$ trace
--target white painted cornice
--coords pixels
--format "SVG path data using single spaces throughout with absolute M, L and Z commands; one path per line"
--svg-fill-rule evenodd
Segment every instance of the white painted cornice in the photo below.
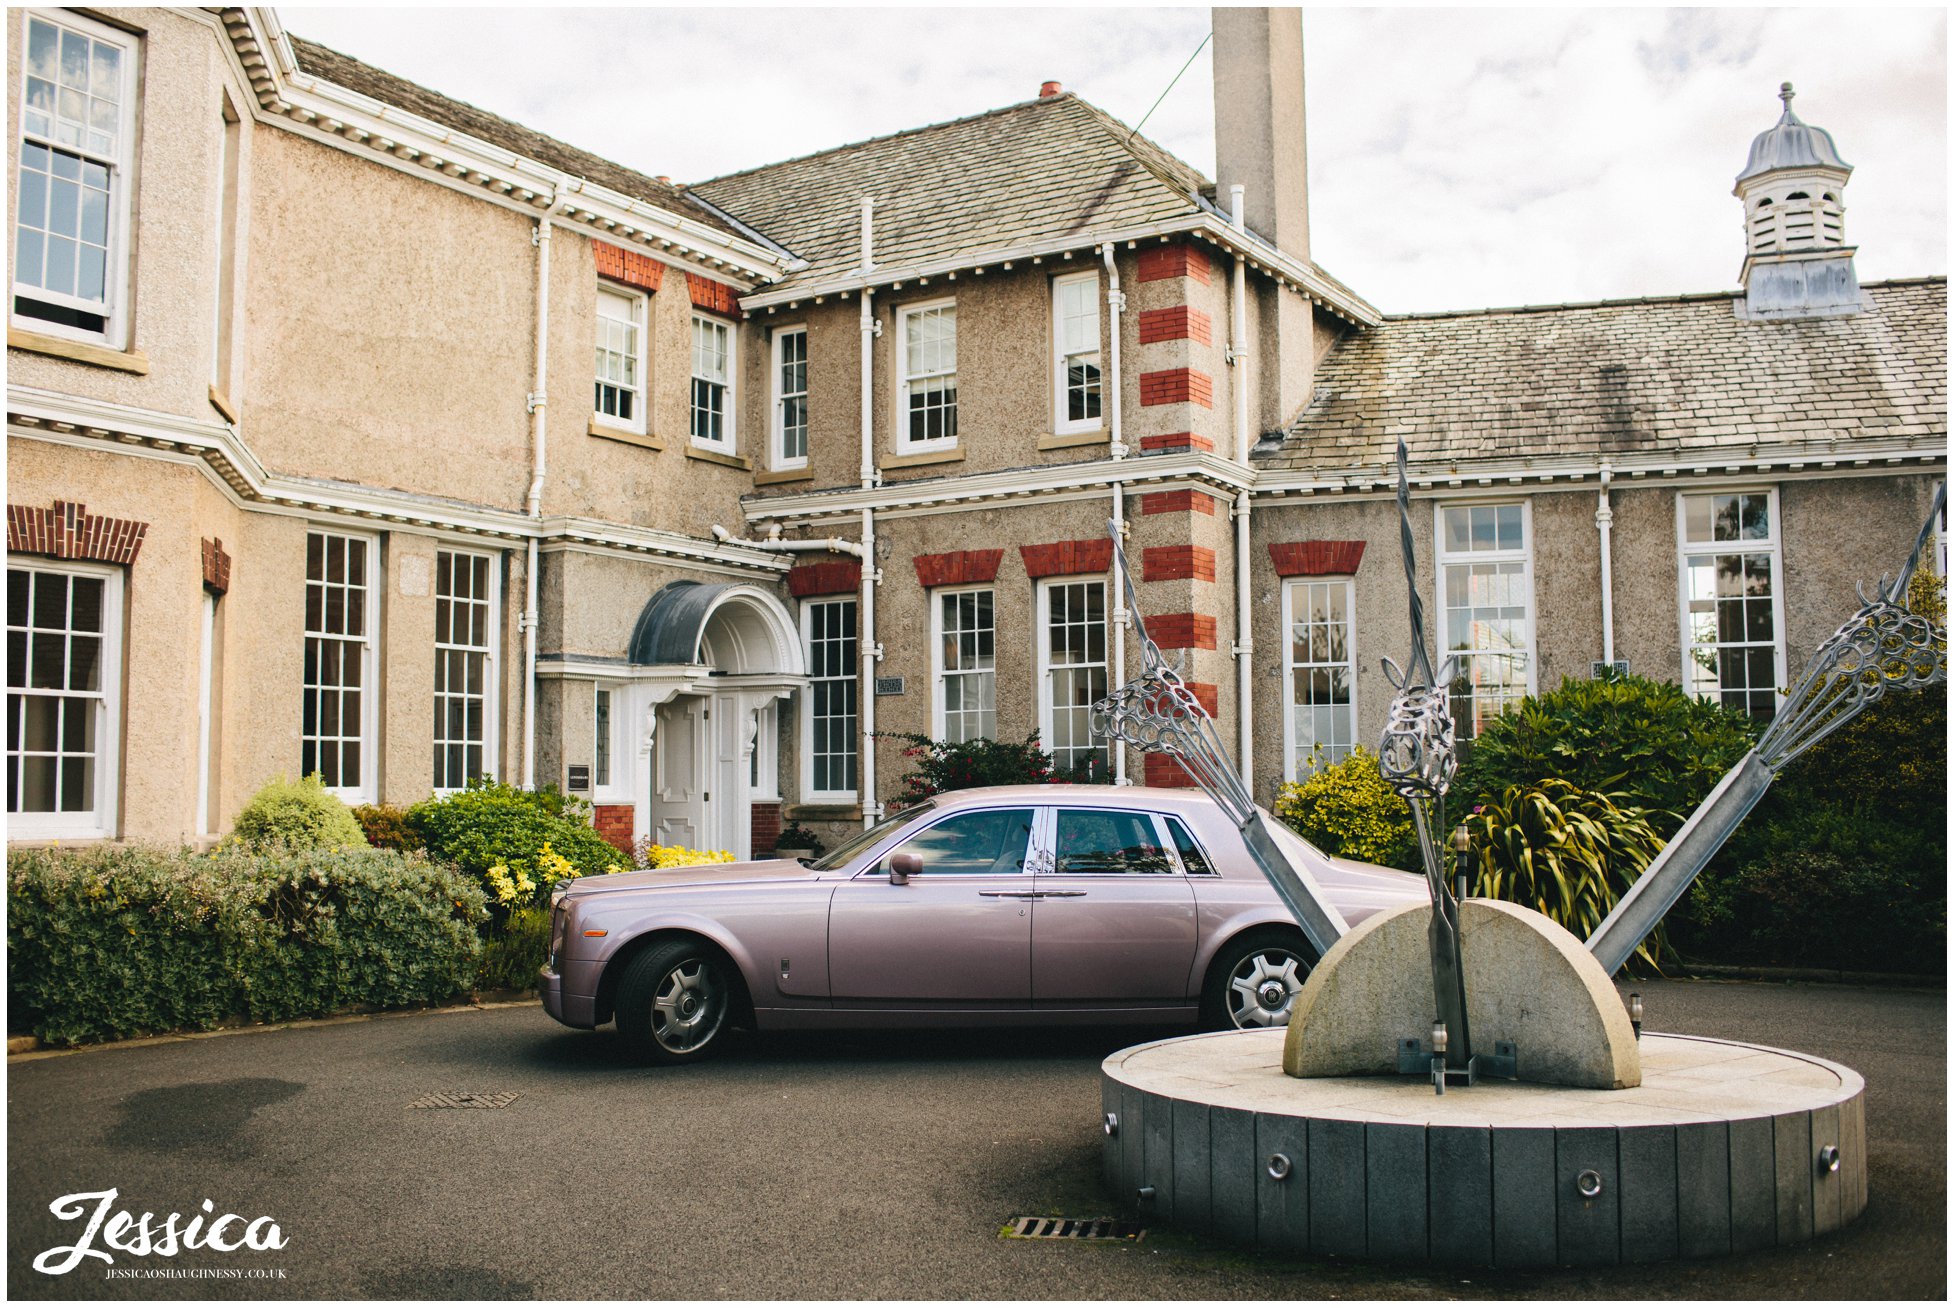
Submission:
M 731 236 L 697 220 L 592 183 L 301 71 L 275 12 L 267 8 L 222 8 L 218 15 L 256 100 L 260 121 L 283 127 L 408 172 L 442 179 L 454 187 L 540 214 L 557 210 L 558 221 L 583 226 L 592 237 L 609 240 L 745 288 L 780 278 L 794 260 L 757 242 Z
M 338 517 L 462 537 L 554 543 L 637 556 L 653 555 L 749 577 L 777 575 L 790 565 L 769 552 L 650 528 L 565 516 L 533 520 L 523 512 L 391 490 L 269 472 L 232 425 L 21 386 L 8 387 L 7 420 L 9 436 L 196 467 L 239 508 L 309 517 Z

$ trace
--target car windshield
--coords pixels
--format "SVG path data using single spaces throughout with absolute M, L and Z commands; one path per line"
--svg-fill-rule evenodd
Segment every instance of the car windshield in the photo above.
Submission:
M 815 870 L 824 871 L 840 868 L 892 831 L 930 812 L 935 807 L 933 803 L 925 802 L 899 811 L 885 818 L 857 836 L 811 862 L 810 866 Z

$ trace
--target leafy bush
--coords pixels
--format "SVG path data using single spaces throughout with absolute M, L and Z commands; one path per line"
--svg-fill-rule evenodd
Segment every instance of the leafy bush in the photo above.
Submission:
M 492 928 L 486 934 L 477 980 L 478 990 L 533 990 L 538 985 L 538 973 L 548 955 L 551 913 L 547 905 L 520 908 L 511 912 L 499 928 Z
M 395 804 L 356 805 L 351 810 L 355 819 L 360 825 L 370 846 L 377 848 L 413 851 L 424 848 L 424 842 L 407 822 L 407 810 Z
M 442 1001 L 471 989 L 481 948 L 476 928 L 484 913 L 482 894 L 465 876 L 419 856 L 371 850 L 255 852 L 237 845 L 209 854 L 136 846 L 9 851 L 8 976 L 12 1024 L 56 1045 L 181 1029 L 207 1029 L 232 1020 L 280 1021 L 366 1006 L 389 1007 Z
M 1464 820 L 1471 838 L 1470 859 L 1474 869 L 1472 893 L 1516 903 L 1541 913 L 1585 940 L 1664 846 L 1644 810 L 1615 802 L 1623 797 L 1585 790 L 1564 780 L 1551 778 L 1537 784 L 1513 786 Z M 1661 931 L 1657 932 L 1655 951 L 1645 941 L 1636 954 L 1653 967 L 1661 950 Z
M 664 846 L 654 843 L 648 837 L 637 843 L 634 849 L 634 864 L 641 869 L 657 870 L 675 867 L 734 862 L 734 856 L 728 851 L 700 851 L 678 846 Z
M 1303 836 L 1331 854 L 1414 871 L 1421 865 L 1409 806 L 1383 781 L 1377 756 L 1358 745 L 1339 763 L 1318 769 L 1303 782 L 1284 784 L 1277 793 L 1274 813 Z
M 1449 797 L 1461 811 L 1495 798 L 1513 786 L 1534 786 L 1554 778 L 1591 793 L 1617 793 L 1644 810 L 1658 833 L 1666 839 L 1752 745 L 1754 728 L 1748 716 L 1706 699 L 1692 698 L 1675 684 L 1632 676 L 1587 680 L 1564 679 L 1559 689 L 1529 697 L 1485 725 L 1466 751 Z
M 528 791 L 485 780 L 458 792 L 411 806 L 405 815 L 408 826 L 421 837 L 430 856 L 454 862 L 491 891 L 493 901 L 502 910 L 543 897 L 552 883 L 564 876 L 601 874 L 622 867 L 621 852 L 573 814 L 578 810 L 557 791 Z M 509 887 L 529 886 L 522 894 L 501 893 L 490 873 L 499 867 Z
M 315 773 L 295 782 L 281 776 L 265 784 L 239 813 L 232 833 L 248 847 L 261 851 L 280 848 L 290 850 L 359 848 L 367 845 L 361 826 L 345 803 L 325 790 L 321 777 Z
M 807 828 L 796 823 L 783 827 L 776 836 L 775 849 L 807 849 L 817 856 L 825 851 L 826 846 L 819 836 Z
M 1033 730 L 1021 744 L 1000 741 L 985 737 L 963 742 L 938 741 L 916 733 L 875 733 L 880 738 L 903 742 L 902 756 L 915 760 L 912 770 L 899 780 L 899 790 L 892 803 L 897 807 L 906 807 L 943 792 L 976 787 L 1025 784 L 1063 784 L 1110 780 L 1104 776 L 1092 777 L 1090 768 L 1058 769 L 1039 743 L 1039 731 Z

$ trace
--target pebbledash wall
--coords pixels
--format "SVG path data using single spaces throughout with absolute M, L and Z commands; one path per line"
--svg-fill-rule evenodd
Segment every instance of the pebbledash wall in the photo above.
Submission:
M 120 139 L 37 136 L 18 98 L 9 175 L 22 177 L 23 149 L 101 164 L 107 179 L 107 284 L 100 326 L 73 316 L 76 296 L 9 317 L 10 839 L 199 841 L 221 834 L 252 792 L 332 741 L 348 799 L 410 803 L 476 774 L 557 784 L 594 802 L 599 829 L 622 846 L 644 838 L 764 853 L 789 820 L 834 839 L 874 819 L 909 767 L 883 733 L 944 732 L 946 597 L 986 595 L 996 737 L 1055 740 L 1053 596 L 1096 597 L 1087 671 L 1114 686 L 1139 668 L 1105 524 L 1118 516 L 1146 627 L 1218 719 L 1262 799 L 1306 765 L 1306 721 L 1333 722 L 1333 752 L 1375 739 L 1389 698 L 1378 660 L 1409 650 L 1395 506 L 1375 447 L 1380 421 L 1337 406 L 1366 382 L 1339 362 L 1406 325 L 1386 319 L 1314 265 L 1293 219 L 1279 242 L 1229 221 L 1226 185 L 1139 195 L 1156 208 L 987 248 L 952 230 L 909 269 L 878 267 L 849 281 L 847 252 L 805 256 L 723 209 L 742 184 L 700 184 L 711 204 L 284 35 L 271 10 L 11 11 L 8 83 L 21 98 L 33 73 L 35 32 L 64 32 L 119 55 Z M 1768 497 L 1779 669 L 1785 678 L 1854 603 L 1851 584 L 1894 569 L 1945 469 L 1944 325 L 1935 340 L 1888 332 L 1906 394 L 1811 396 L 1821 428 L 1705 455 L 1689 439 L 1630 441 L 1612 485 L 1613 655 L 1650 676 L 1684 676 L 1679 495 L 1748 493 Z M 1598 465 L 1592 453 L 1414 439 L 1414 527 L 1428 611 L 1442 608 L 1434 529 L 1447 505 L 1523 504 L 1525 677 L 1529 686 L 1586 676 L 1603 655 Z M 780 174 L 867 166 L 945 134 L 998 122 L 1031 134 L 1023 168 L 1103 169 L 1127 186 L 1186 167 L 1147 156 L 1066 95 L 787 163 Z M 954 306 L 957 437 L 918 452 L 900 440 L 907 310 L 946 301 Z M 1055 294 L 1085 283 L 1098 326 L 1096 421 L 1061 414 Z M 700 343 L 731 342 L 733 358 L 718 378 L 726 440 L 694 436 Z M 779 349 L 804 332 L 806 453 L 788 457 Z M 330 550 L 356 549 L 366 627 L 307 604 L 347 592 Z M 1880 301 L 1864 332 L 1925 320 L 1914 300 L 1945 294 L 1938 279 Z M 1299 686 L 1334 663 L 1349 678 L 1332 714 L 1297 709 Z M 1158 760 L 1111 751 L 1108 770 L 1135 783 L 1184 784 Z M 630 411 L 593 401 L 593 358 L 607 344 Z M 451 702 L 475 706 L 455 732 L 480 755 L 437 750 L 436 725 Z M 1347 602 L 1330 648 L 1308 640 L 1310 603 Z M 1218 59 L 1292 58 L 1300 97 L 1300 47 L 1274 56 L 1218 29 Z M 358 691 L 328 731 L 321 683 Z M 9 221 L 46 235 L 55 213 L 24 216 L 14 188 Z M 321 672 L 327 647 L 360 663 L 358 676 Z M 881 218 L 887 240 L 908 240 L 901 209 Z M 456 570 L 481 568 L 485 587 L 456 590 Z M 1239 681 L 1246 655 L 1252 708 L 1243 723 Z M 1238 259 L 1246 331 L 1233 330 Z M 827 226 L 850 231 L 858 195 Z M 870 404 L 864 477 L 863 346 Z

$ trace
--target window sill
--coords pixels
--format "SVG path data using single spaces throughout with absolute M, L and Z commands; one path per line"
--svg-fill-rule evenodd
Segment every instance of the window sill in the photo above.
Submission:
M 7 343 L 9 349 L 16 349 L 139 375 L 147 375 L 150 371 L 150 364 L 146 354 L 139 350 L 121 350 L 10 326 Z
M 209 403 L 228 421 L 235 426 L 239 421 L 237 410 L 227 395 L 214 384 L 210 384 L 208 390 Z
M 782 805 L 782 818 L 788 821 L 810 820 L 817 821 L 860 821 L 863 815 L 859 803 L 833 802 L 806 802 L 795 804 Z
M 689 445 L 684 452 L 687 458 L 748 471 L 751 471 L 751 461 L 744 457 L 694 445 Z
M 952 449 L 909 454 L 884 455 L 877 467 L 881 470 L 899 469 L 962 462 L 966 456 L 960 447 Z
M 628 429 L 602 424 L 593 417 L 588 421 L 587 435 L 658 451 L 665 448 L 662 440 L 651 434 L 635 432 Z
M 1040 451 L 1074 448 L 1095 445 L 1109 445 L 1111 438 L 1110 428 L 1100 427 L 1091 429 L 1064 433 L 1042 434 L 1037 438 L 1037 447 Z
M 757 472 L 753 478 L 755 486 L 760 486 L 813 480 L 814 474 L 811 468 L 792 468 Z

